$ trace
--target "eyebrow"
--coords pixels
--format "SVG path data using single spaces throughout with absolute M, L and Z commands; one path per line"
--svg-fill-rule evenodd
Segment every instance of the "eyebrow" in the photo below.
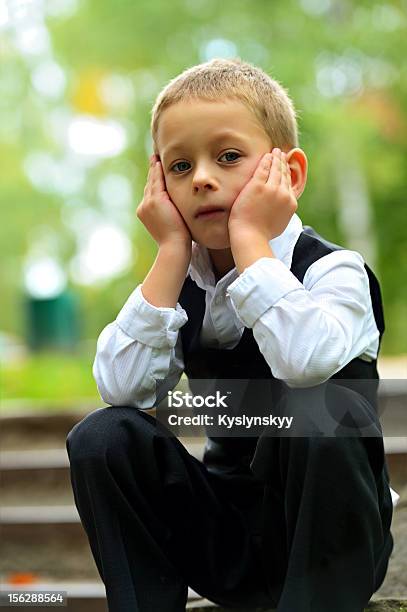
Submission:
M 229 139 L 236 139 L 242 142 L 246 142 L 246 139 L 238 134 L 238 133 L 231 130 L 225 130 L 220 132 L 215 136 L 211 139 L 209 141 L 210 144 L 215 144 L 224 140 Z M 168 155 L 175 152 L 179 150 L 185 149 L 185 144 L 180 142 L 175 142 L 166 149 L 164 149 L 163 156 Z

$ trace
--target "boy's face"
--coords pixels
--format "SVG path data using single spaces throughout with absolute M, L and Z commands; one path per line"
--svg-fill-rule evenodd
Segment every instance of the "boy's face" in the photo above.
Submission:
M 166 187 L 171 199 L 181 214 L 191 233 L 193 240 L 211 249 L 226 249 L 230 247 L 228 228 L 228 221 L 231 208 L 237 196 L 252 176 L 261 157 L 272 149 L 272 143 L 253 113 L 241 102 L 234 100 L 215 102 L 196 100 L 178 102 L 165 110 L 160 118 L 157 135 L 157 146 L 165 177 Z M 213 206 L 219 207 L 223 211 L 208 216 L 199 214 L 199 208 Z

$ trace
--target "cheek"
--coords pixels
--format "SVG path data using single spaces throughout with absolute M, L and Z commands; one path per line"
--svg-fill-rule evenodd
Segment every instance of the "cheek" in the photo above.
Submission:
M 177 200 L 178 199 L 178 195 L 177 195 L 179 190 L 174 182 L 169 177 L 165 177 L 165 186 L 168 193 L 171 199 L 175 204 Z
M 258 165 L 264 154 L 261 154 L 247 161 L 246 171 L 247 175 L 247 180 L 246 182 L 251 179 Z
M 239 171 L 234 178 L 231 187 L 235 199 L 242 190 L 252 177 L 254 173 L 257 166 L 257 160 L 247 160 L 246 164 L 240 166 Z
M 185 203 L 188 201 L 186 197 L 181 186 L 170 179 L 166 184 L 166 189 L 170 199 L 184 219 L 185 221 Z

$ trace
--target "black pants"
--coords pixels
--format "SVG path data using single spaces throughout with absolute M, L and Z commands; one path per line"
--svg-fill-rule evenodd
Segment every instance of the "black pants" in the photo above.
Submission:
M 382 438 L 268 437 L 261 437 L 250 469 L 236 473 L 215 473 L 191 455 L 173 434 L 162 435 L 153 416 L 135 408 L 110 406 L 90 413 L 68 433 L 67 444 L 75 502 L 97 566 L 105 587 L 110 612 L 180 612 L 185 610 L 188 585 L 211 601 L 228 606 L 252 608 L 261 605 L 277 607 L 278 612 L 360 612 L 384 580 L 393 543 L 390 528 L 392 509 Z

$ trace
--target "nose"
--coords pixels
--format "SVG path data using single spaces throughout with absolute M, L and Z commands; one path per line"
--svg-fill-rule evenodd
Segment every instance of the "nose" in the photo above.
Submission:
M 197 166 L 193 176 L 192 183 L 192 187 L 195 194 L 201 191 L 209 191 L 217 189 L 217 183 L 215 178 L 209 168 L 205 165 L 200 165 L 198 168 Z

